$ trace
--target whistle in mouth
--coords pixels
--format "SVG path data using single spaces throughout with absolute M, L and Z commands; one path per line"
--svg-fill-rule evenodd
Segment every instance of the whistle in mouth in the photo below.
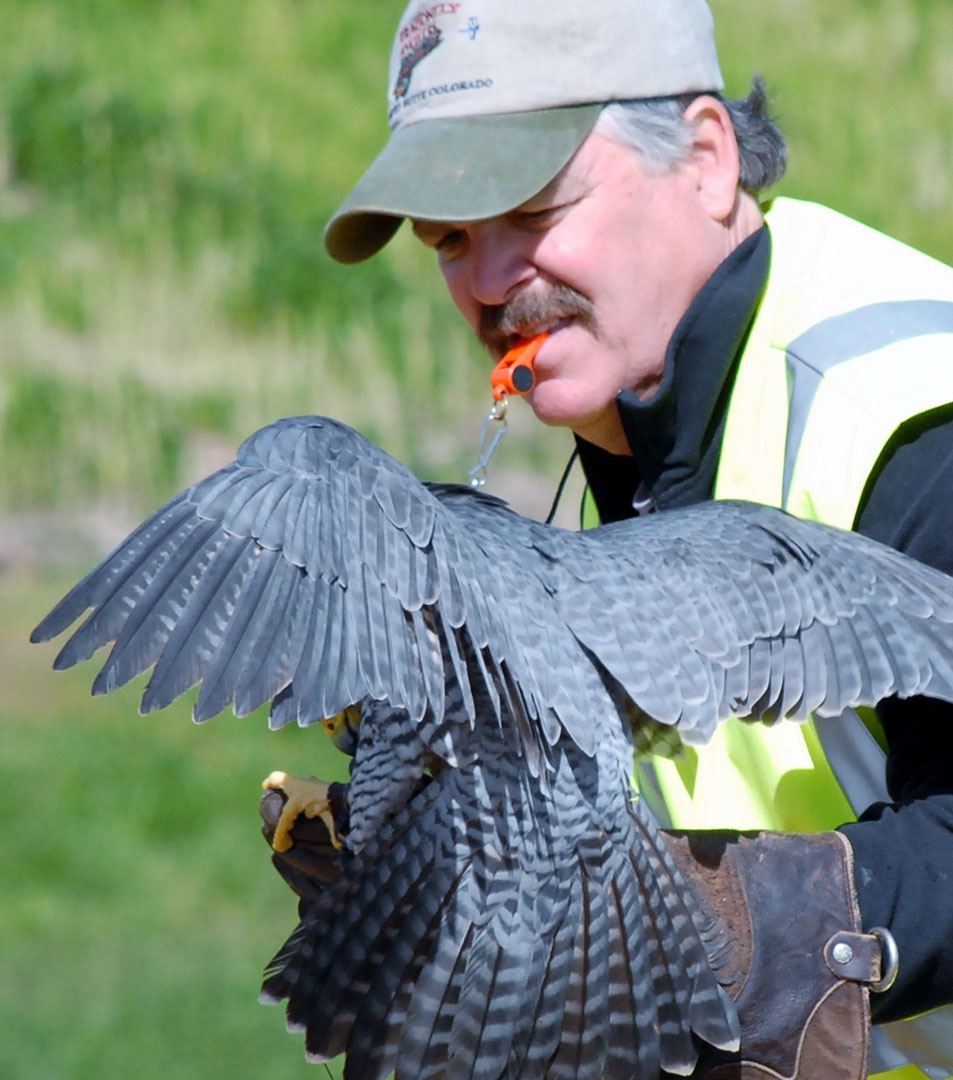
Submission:
M 508 351 L 492 371 L 490 379 L 493 398 L 498 401 L 505 395 L 524 395 L 532 391 L 535 381 L 534 360 L 542 344 L 548 336 L 548 332 L 543 332 L 519 344 Z

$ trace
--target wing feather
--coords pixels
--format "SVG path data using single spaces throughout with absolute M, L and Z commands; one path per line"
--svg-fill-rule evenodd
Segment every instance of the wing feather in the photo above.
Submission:
M 154 669 L 141 701 L 140 709 L 144 714 L 165 706 L 203 679 L 211 663 L 221 650 L 229 623 L 236 610 L 239 596 L 246 590 L 245 603 L 250 579 L 254 580 L 256 567 L 260 565 L 259 550 L 246 543 L 225 544 L 216 561 L 214 572 L 204 575 L 186 597 L 174 625 L 157 656 Z M 138 661 L 130 666 L 142 671 Z
M 257 559 L 255 576 L 247 584 L 247 591 L 229 626 L 222 644 L 205 674 L 193 711 L 194 718 L 199 721 L 213 717 L 231 704 L 237 716 L 246 715 L 274 696 L 285 684 L 273 672 L 271 681 L 265 682 L 261 673 L 269 668 L 258 663 L 284 631 L 292 593 L 300 571 L 286 562 L 277 552 L 265 548 Z
M 120 546 L 109 560 L 95 568 L 60 601 L 32 632 L 31 642 L 45 641 L 59 635 L 89 608 L 101 608 L 110 597 L 120 591 L 130 578 L 138 572 L 142 563 L 152 558 L 159 565 L 174 549 L 174 545 L 168 545 L 168 539 L 185 526 L 186 531 L 195 525 L 191 522 L 192 511 L 184 495 L 180 495 L 138 527 Z M 67 667 L 89 657 L 98 645 L 92 645 L 89 654 L 81 655 L 71 640 L 63 651 L 68 652 L 68 660 L 62 665 Z M 155 556 L 156 550 L 164 550 L 164 555 Z M 112 640 L 112 635 L 103 640 Z
M 803 521 L 756 504 L 714 502 L 609 526 L 559 541 L 557 606 L 577 637 L 607 669 L 641 710 L 660 722 L 679 725 L 688 741 L 707 741 L 716 723 L 732 714 L 774 720 L 783 715 L 803 720 L 813 711 L 832 716 L 848 707 L 873 704 L 889 695 L 927 694 L 950 699 L 949 660 L 953 643 L 953 580 L 869 539 L 831 527 Z M 592 603 L 594 585 L 600 597 L 613 597 L 607 607 Z
M 93 684 L 93 694 L 110 693 L 150 667 L 157 661 L 195 586 L 196 574 L 218 573 L 217 557 L 226 545 L 227 537 L 206 524 L 196 526 L 164 563 L 158 573 L 141 575 L 147 583 L 144 588 L 134 579 L 129 590 L 115 596 L 108 605 L 103 623 L 95 628 L 99 638 L 94 647 L 113 639 L 115 644 L 109 658 Z M 94 628 L 91 622 L 89 646 L 93 646 L 92 632 Z

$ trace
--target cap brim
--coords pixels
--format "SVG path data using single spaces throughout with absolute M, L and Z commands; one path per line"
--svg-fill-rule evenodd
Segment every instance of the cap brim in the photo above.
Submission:
M 442 221 L 470 221 L 493 217 L 517 207 L 543 189 L 567 163 L 595 123 L 602 104 L 589 104 L 520 113 L 432 119 L 400 127 L 330 221 L 325 232 L 325 245 L 332 258 L 344 263 L 360 262 L 375 253 L 389 241 L 405 217 Z

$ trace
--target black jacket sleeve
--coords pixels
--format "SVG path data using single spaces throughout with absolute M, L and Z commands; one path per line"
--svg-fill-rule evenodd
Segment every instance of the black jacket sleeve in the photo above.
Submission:
M 854 850 L 856 885 L 864 928 L 887 926 L 897 939 L 901 970 L 892 990 L 872 997 L 873 1019 L 880 1022 L 901 1018 L 953 1001 L 953 704 L 922 698 L 890 699 L 877 708 L 888 744 L 887 783 L 893 803 L 872 805 L 857 822 L 842 827 Z M 953 408 L 947 407 L 908 421 L 888 444 L 867 488 L 854 529 L 953 575 Z

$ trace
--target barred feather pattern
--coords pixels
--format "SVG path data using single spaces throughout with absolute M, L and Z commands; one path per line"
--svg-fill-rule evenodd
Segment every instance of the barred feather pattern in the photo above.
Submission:
M 697 1056 L 691 1033 L 728 1047 L 738 1039 L 737 1020 L 709 962 L 719 943 L 716 925 L 702 913 L 669 856 L 645 807 L 630 798 L 628 775 L 632 749 L 621 727 L 590 758 L 566 737 L 556 745 L 545 788 L 522 767 L 515 733 L 508 725 L 486 725 L 457 740 L 459 764 L 439 769 L 419 794 L 409 797 L 409 785 L 419 785 L 425 748 L 407 714 L 379 703 L 365 701 L 349 791 L 353 855 L 342 878 L 310 912 L 269 966 L 263 986 L 263 1001 L 286 1001 L 289 1029 L 304 1031 L 308 1056 L 317 1062 L 345 1052 L 347 1080 L 381 1077 L 504 1078 L 628 1078 L 690 1072 Z

